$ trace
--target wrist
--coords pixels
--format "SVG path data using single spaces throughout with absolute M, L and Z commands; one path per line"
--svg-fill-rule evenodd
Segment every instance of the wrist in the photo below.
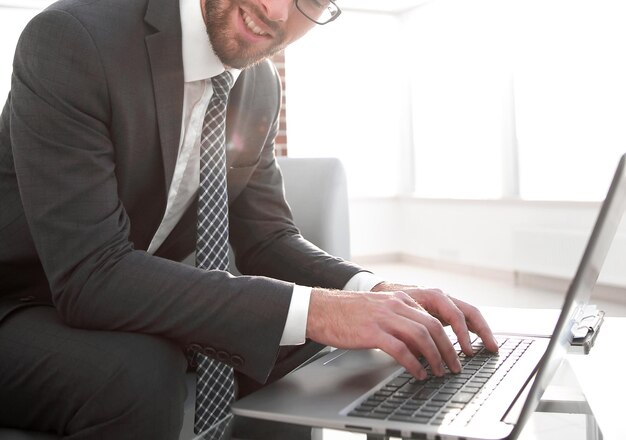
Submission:
M 322 321 L 325 314 L 324 309 L 328 306 L 329 298 L 328 299 L 329 293 L 326 289 L 313 288 L 311 292 L 307 317 L 306 334 L 306 338 L 309 339 L 316 340 L 316 339 L 324 325 Z
M 336 329 L 338 324 L 343 324 L 349 315 L 350 304 L 364 297 L 368 292 L 343 291 L 318 288 L 313 288 L 311 293 L 307 318 L 306 331 L 306 338 L 311 339 L 317 342 L 328 344 L 328 339 L 336 337 L 332 329 Z

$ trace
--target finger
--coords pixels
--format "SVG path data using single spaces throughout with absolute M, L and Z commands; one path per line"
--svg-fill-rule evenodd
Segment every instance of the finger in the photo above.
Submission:
M 425 324 L 443 359 L 448 368 L 454 373 L 461 373 L 462 367 L 456 350 L 445 331 L 440 321 L 434 317 L 428 315 L 425 319 L 429 320 Z
M 488 324 L 480 312 L 477 308 L 461 300 L 452 297 L 451 299 L 463 313 L 466 319 L 470 331 L 471 331 L 479 336 L 489 351 L 493 352 L 497 352 L 499 347 L 497 342 Z
M 421 380 L 425 380 L 427 377 L 427 373 L 425 369 L 418 359 L 403 341 L 387 333 L 381 333 L 378 345 L 376 346 L 391 356 L 410 373 L 415 377 Z
M 403 316 L 397 316 L 393 323 L 393 327 L 388 330 L 392 335 L 406 344 L 416 357 L 423 356 L 426 361 L 430 366 L 433 374 L 441 377 L 445 372 L 442 366 L 443 362 L 443 358 L 437 346 L 425 325 L 423 325 Z
M 442 362 L 445 362 L 449 369 L 454 372 L 460 372 L 461 366 L 455 349 L 439 321 L 428 313 L 407 294 L 401 292 L 396 296 L 403 301 L 394 310 L 397 314 L 406 319 L 406 323 L 401 320 L 392 323 L 401 326 L 395 330 L 397 336 L 423 355 L 431 366 L 434 375 L 443 375 Z
M 465 354 L 470 356 L 474 354 L 471 344 L 471 340 L 467 323 L 467 316 L 449 296 L 439 292 L 431 297 L 430 305 L 433 313 L 439 318 L 450 325 L 456 336 L 462 350 Z

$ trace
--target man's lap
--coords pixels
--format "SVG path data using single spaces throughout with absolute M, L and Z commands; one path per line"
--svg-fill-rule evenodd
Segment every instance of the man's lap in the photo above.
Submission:
M 111 434 L 119 435 L 120 424 L 125 425 L 124 431 L 131 439 L 134 432 L 144 437 L 146 428 L 162 431 L 152 438 L 176 438 L 181 423 L 185 390 L 184 375 L 186 368 L 185 356 L 178 347 L 164 339 L 148 335 L 120 332 L 94 331 L 71 328 L 63 324 L 52 307 L 33 307 L 16 311 L 0 324 L 0 425 L 5 426 L 52 432 L 74 438 L 87 438 Z M 156 403 L 155 393 L 162 394 Z

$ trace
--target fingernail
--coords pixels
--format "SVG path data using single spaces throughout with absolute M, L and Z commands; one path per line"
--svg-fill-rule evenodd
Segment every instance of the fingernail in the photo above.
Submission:
M 456 373 L 460 373 L 462 370 L 462 366 L 458 358 L 456 360 L 455 367 L 455 371 Z
M 418 378 L 420 380 L 425 380 L 427 377 L 427 373 L 425 371 L 421 371 L 420 373 L 419 371 Z

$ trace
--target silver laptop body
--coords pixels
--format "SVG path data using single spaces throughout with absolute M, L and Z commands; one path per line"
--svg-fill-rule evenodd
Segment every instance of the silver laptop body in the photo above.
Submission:
M 620 161 L 575 276 L 569 287 L 560 316 L 551 338 L 539 337 L 522 337 L 522 344 L 519 335 L 498 334 L 495 338 L 517 348 L 510 350 L 501 349 L 508 357 L 494 362 L 504 366 L 508 371 L 497 369 L 497 381 L 487 382 L 474 396 L 459 389 L 440 411 L 427 421 L 415 421 L 415 417 L 394 417 L 402 408 L 393 410 L 390 416 L 376 418 L 362 416 L 361 409 L 400 383 L 400 389 L 421 389 L 390 356 L 378 350 L 336 350 L 292 372 L 273 384 L 234 403 L 232 410 L 235 415 L 299 424 L 408 438 L 439 439 L 496 439 L 515 438 L 536 407 L 551 378 L 561 362 L 571 341 L 572 328 L 583 307 L 588 301 L 626 206 L 625 154 Z M 430 403 L 435 395 L 429 395 L 426 404 Z M 477 371 L 469 380 L 477 379 Z M 449 406 L 453 408 L 448 412 L 442 412 Z

